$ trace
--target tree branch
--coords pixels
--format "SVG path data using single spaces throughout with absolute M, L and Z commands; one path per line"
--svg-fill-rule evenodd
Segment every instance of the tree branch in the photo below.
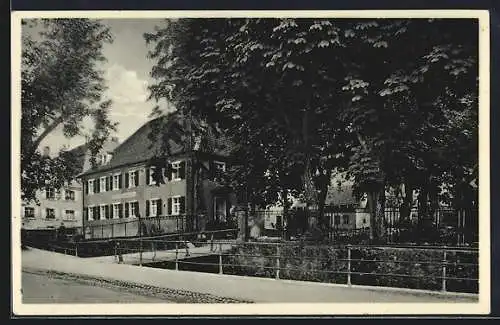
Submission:
M 57 126 L 61 124 L 64 120 L 62 116 L 59 117 L 53 120 L 52 124 L 49 125 L 35 140 L 32 145 L 31 152 L 35 151 L 46 136 L 52 132 Z
M 363 148 L 364 150 L 368 151 L 367 144 L 366 146 L 366 142 L 363 138 L 362 135 L 358 132 L 356 132 L 356 135 L 359 142 Z

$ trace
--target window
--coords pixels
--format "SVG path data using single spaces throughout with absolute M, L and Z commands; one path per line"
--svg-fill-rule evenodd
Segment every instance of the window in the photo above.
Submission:
M 227 214 L 226 205 L 226 200 L 222 198 L 217 197 L 215 198 L 214 207 L 214 215 L 217 221 L 224 222 L 226 221 Z
M 102 154 L 100 154 L 97 156 L 97 160 L 98 164 L 103 164 L 104 162 L 104 158 Z
M 117 190 L 121 188 L 121 174 L 114 174 L 113 177 L 112 190 Z
M 101 177 L 100 180 L 100 192 L 105 192 L 106 190 L 106 177 Z
M 100 220 L 106 219 L 106 207 L 105 205 L 101 205 L 100 208 Z
M 154 199 L 150 200 L 146 200 L 146 217 L 151 216 L 157 216 L 162 215 L 162 200 L 160 199 Z
M 147 171 L 148 182 L 146 183 L 149 185 L 155 185 L 156 183 L 153 176 L 154 176 L 155 168 L 156 167 L 150 167 Z
M 65 190 L 65 200 L 69 200 L 74 201 L 75 199 L 75 192 L 72 190 Z
M 121 218 L 123 217 L 122 214 L 121 204 L 120 203 L 117 203 L 113 204 L 113 218 Z
M 24 217 L 27 218 L 34 218 L 35 216 L 35 209 L 32 207 L 25 207 L 24 210 Z
M 156 200 L 152 200 L 150 204 L 150 215 L 155 216 L 157 215 L 158 211 L 158 201 Z
M 107 164 L 111 159 L 112 155 L 108 153 L 103 153 L 98 155 L 98 163 L 102 165 Z
M 129 171 L 128 174 L 128 188 L 130 188 L 138 186 L 138 171 Z
M 226 168 L 226 164 L 223 162 L 215 161 L 214 163 L 216 170 L 216 171 L 221 172 L 225 172 Z
M 363 224 L 366 224 L 367 223 L 367 219 L 365 218 L 363 218 Z
M 128 205 L 129 209 L 129 217 L 137 217 L 138 213 L 138 202 L 136 201 L 132 202 L 131 201 Z
M 50 199 L 51 200 L 55 199 L 55 192 L 54 188 L 46 188 L 45 192 L 46 194 L 46 199 Z
M 88 220 L 94 220 L 95 216 L 94 215 L 94 208 L 93 206 L 89 206 L 88 209 Z
M 75 220 L 75 211 L 73 210 L 65 210 L 65 219 L 68 220 Z
M 170 215 L 180 215 L 185 213 L 185 197 L 181 196 L 177 196 L 169 198 L 168 197 L 167 206 L 168 210 L 167 214 Z
M 46 208 L 46 219 L 55 219 L 55 209 L 51 208 Z
M 174 180 L 180 180 L 181 178 L 181 172 L 180 174 L 181 168 L 181 162 L 175 162 L 173 163 L 172 164 L 172 172 L 171 179 Z
M 335 215 L 334 218 L 334 223 L 335 225 L 339 225 L 340 223 L 340 217 L 339 215 Z
M 349 216 L 347 215 L 343 215 L 343 224 L 345 225 L 349 224 Z
M 95 190 L 94 188 L 94 184 L 95 180 L 93 179 L 92 179 L 88 181 L 88 192 L 89 194 L 93 194 Z
M 180 210 L 181 204 L 181 198 L 179 197 L 173 197 L 172 200 L 172 213 L 173 215 L 177 215 L 180 214 L 181 208 Z

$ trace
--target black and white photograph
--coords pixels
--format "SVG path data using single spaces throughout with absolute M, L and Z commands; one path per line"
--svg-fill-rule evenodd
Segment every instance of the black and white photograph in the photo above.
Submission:
M 423 314 L 484 314 L 490 311 L 489 112 L 489 26 L 488 11 L 408 11 L 196 12 L 15 12 L 12 16 L 13 99 L 12 104 L 12 223 L 13 311 L 20 315 L 68 315 L 307 314 L 330 315 Z

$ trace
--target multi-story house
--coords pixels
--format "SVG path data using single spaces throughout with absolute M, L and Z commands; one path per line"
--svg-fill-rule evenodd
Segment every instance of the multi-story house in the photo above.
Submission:
M 84 185 L 83 203 L 85 239 L 139 236 L 202 230 L 213 220 L 226 221 L 231 207 L 235 202 L 235 196 L 227 187 L 219 185 L 215 177 L 226 170 L 229 148 L 220 137 L 207 136 L 199 137 L 183 136 L 182 144 L 168 138 L 171 153 L 167 156 L 160 153 L 161 141 L 165 141 L 165 135 L 158 135 L 155 141 L 152 136 L 153 124 L 166 117 L 161 117 L 146 123 L 114 150 L 113 156 L 108 164 L 82 173 L 80 177 Z M 166 168 L 156 171 L 152 161 L 164 160 Z M 157 185 L 153 176 L 157 172 L 161 173 L 161 181 Z M 173 114 L 169 118 L 175 119 L 184 120 L 179 115 Z
M 335 231 L 347 231 L 359 229 L 365 229 L 370 227 L 370 214 L 367 208 L 367 200 L 366 196 L 357 199 L 353 194 L 353 190 L 351 185 L 345 185 L 340 187 L 335 185 L 330 185 L 325 200 L 324 214 L 328 221 L 329 228 Z M 283 207 L 275 206 L 268 207 L 266 210 L 256 211 L 255 216 L 250 218 L 250 237 L 259 237 L 263 235 L 268 235 L 281 236 L 280 228 L 284 225 L 290 233 L 303 232 L 311 228 L 313 224 L 317 223 L 317 207 L 310 207 L 310 211 L 305 211 L 305 204 L 299 199 L 291 197 L 292 205 L 287 218 L 283 218 Z
M 78 232 L 82 226 L 82 185 L 76 178 L 68 184 L 61 188 L 48 187 L 42 190 L 37 191 L 36 196 L 37 201 L 29 202 L 22 202 L 22 229 L 26 231 L 43 231 L 56 229 L 62 225 L 71 232 Z M 90 168 L 90 153 L 86 144 L 74 148 L 70 151 L 76 156 L 78 164 L 77 171 L 81 172 Z M 104 165 L 119 141 L 114 138 L 105 144 L 97 156 L 97 162 Z M 49 148 L 45 146 L 44 151 L 44 155 L 50 155 Z

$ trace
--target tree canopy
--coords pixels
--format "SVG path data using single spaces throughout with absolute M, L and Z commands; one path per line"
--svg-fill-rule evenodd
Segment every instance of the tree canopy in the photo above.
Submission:
M 157 82 L 150 87 L 152 99 L 166 99 L 182 110 L 216 123 L 239 146 L 235 153 L 242 161 L 234 181 L 265 203 L 276 202 L 278 193 L 302 194 L 306 202 L 322 209 L 331 174 L 344 170 L 354 182 L 357 192 L 369 192 L 372 210 L 376 214 L 374 236 L 381 236 L 384 217 L 374 207 L 384 205 L 386 187 L 419 190 L 421 197 L 422 213 L 426 215 L 431 202 L 440 199 L 440 187 L 451 186 L 455 191 L 477 164 L 477 89 L 478 33 L 477 22 L 471 20 L 435 19 L 253 19 L 184 19 L 168 21 L 154 33 L 145 35 L 146 41 L 155 44 L 150 56 L 157 61 L 151 73 Z
M 64 135 L 69 138 L 82 134 L 82 123 L 87 116 L 94 120 L 94 128 L 90 135 L 89 147 L 92 154 L 96 154 L 104 142 L 117 125 L 109 120 L 108 112 L 111 102 L 103 97 L 106 86 L 100 64 L 105 61 L 102 51 L 105 43 L 112 42 L 112 37 L 108 28 L 98 20 L 82 19 L 34 19 L 23 21 L 22 57 L 21 70 L 21 107 L 22 111 L 21 128 L 21 161 L 22 179 L 21 186 L 23 200 L 35 199 L 36 190 L 49 186 L 58 187 L 75 176 L 74 167 L 74 159 L 69 152 L 63 153 L 56 158 L 44 157 L 38 150 L 41 142 L 51 133 L 58 128 L 62 128 Z

